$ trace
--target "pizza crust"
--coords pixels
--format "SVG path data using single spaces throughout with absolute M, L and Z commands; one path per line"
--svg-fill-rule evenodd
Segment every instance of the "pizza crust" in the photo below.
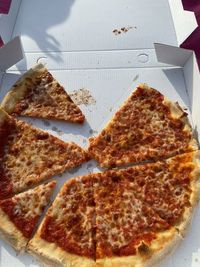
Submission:
M 181 107 L 178 102 L 174 102 L 170 101 L 167 97 L 164 97 L 164 99 L 163 104 L 169 107 L 172 118 L 181 120 L 184 124 L 184 131 L 191 133 L 192 129 L 186 112 L 185 113 Z M 191 150 L 198 150 L 198 144 L 193 135 L 192 137 L 188 147 Z M 141 84 L 138 86 L 144 89 L 147 90 L 151 89 L 147 84 Z M 155 88 L 151 88 L 153 89 Z
M 89 143 L 88 152 L 91 156 L 93 158 L 100 163 L 100 166 L 104 168 L 108 168 L 112 165 L 119 167 L 128 167 L 137 164 L 150 162 L 159 160 L 160 159 L 166 159 L 174 156 L 178 154 L 183 152 L 177 148 L 176 150 L 172 151 L 168 151 L 166 155 L 161 156 L 157 155 L 154 155 L 153 158 L 145 158 L 139 161 L 137 157 L 132 160 L 129 154 L 122 153 L 122 157 L 118 157 L 114 155 L 113 157 L 109 154 L 109 150 L 102 158 L 101 151 L 98 146 L 99 142 L 102 138 L 102 131 L 95 137 L 89 138 Z M 169 108 L 171 120 L 175 119 L 183 123 L 183 127 L 182 131 L 188 136 L 187 142 L 184 153 L 193 151 L 198 150 L 198 143 L 194 136 L 187 114 L 180 106 L 177 102 L 173 102 L 169 100 L 165 97 L 162 102 L 164 106 Z M 110 127 L 111 129 L 113 124 L 117 122 L 114 121 L 116 113 L 114 115 L 106 125 L 104 129 L 109 136 Z M 156 89 L 150 87 L 146 84 L 139 84 L 136 89 L 140 88 L 147 92 L 154 90 L 157 91 Z M 134 91 L 123 104 L 118 110 L 119 113 L 131 100 L 132 95 L 136 92 Z M 125 138 L 121 140 L 125 142 L 127 141 Z M 150 146 L 149 151 L 154 150 Z M 134 154 L 134 150 L 132 153 Z M 143 152 L 139 152 L 142 154 Z M 112 152 L 112 145 L 111 150 Z M 115 152 L 115 147 L 114 150 Z
M 6 120 L 7 118 L 8 120 L 8 116 L 6 112 L 3 112 L 5 111 L 0 108 L 0 126 L 2 126 L 2 123 L 3 125 Z
M 200 198 L 200 150 L 196 151 L 176 156 L 180 158 L 180 162 L 182 155 L 184 159 L 184 155 L 190 159 L 186 162 L 180 163 L 186 166 L 190 166 L 192 163 L 194 168 L 190 175 L 191 185 L 191 189 L 190 202 L 191 206 L 190 207 L 186 207 L 183 215 L 180 219 L 174 226 L 178 231 L 182 237 L 185 237 L 188 228 L 192 220 L 193 214 L 194 214 L 194 210 Z M 173 164 L 174 158 L 170 158 L 166 161 L 173 166 Z
M 5 214 L 1 208 L 0 209 L 0 237 L 8 243 L 18 252 L 23 253 L 25 250 L 28 240 L 16 227 L 9 219 L 7 215 Z
M 25 79 L 31 76 L 31 79 L 34 79 L 38 74 L 42 73 L 47 72 L 47 70 L 42 64 L 38 64 L 32 68 L 25 73 L 11 88 L 11 90 L 7 93 L 2 102 L 0 106 L 3 109 L 8 113 L 12 113 L 16 105 L 24 96 L 28 88 L 27 84 L 31 83 Z
M 53 267 L 95 267 L 95 261 L 86 257 L 81 256 L 70 253 L 65 251 L 59 247 L 54 243 L 50 243 L 40 238 L 39 234 L 36 234 L 33 239 L 29 242 L 27 249 L 28 252 L 35 257 L 39 259 L 44 265 L 44 266 Z
M 142 254 L 138 252 L 137 255 L 131 256 L 114 257 L 112 258 L 97 259 L 96 264 L 97 267 L 147 267 L 154 266 L 164 258 L 175 250 L 175 249 L 179 244 L 182 239 L 182 238 L 177 232 L 175 228 L 171 228 L 170 230 L 163 232 L 159 234 L 158 238 L 151 243 L 149 252 L 142 255 Z
M 42 171 L 39 175 L 31 175 L 25 176 L 27 177 L 22 180 L 18 180 L 22 182 L 20 183 L 13 183 L 13 182 L 12 178 L 11 180 L 13 187 L 12 189 L 14 194 L 19 193 L 35 186 L 35 185 L 39 185 L 44 181 L 48 180 L 49 179 L 54 175 L 56 175 L 64 172 L 65 170 L 74 168 L 78 166 L 87 161 L 88 161 L 88 156 L 85 151 L 76 144 L 73 142 L 68 142 L 66 143 L 60 139 L 57 138 L 52 135 L 46 131 L 41 130 L 36 127 L 33 126 L 19 120 L 16 120 L 10 115 L 6 113 L 3 109 L 0 108 L 0 127 L 3 127 L 4 122 L 6 121 L 10 121 L 15 120 L 15 121 L 16 127 L 19 127 L 19 131 L 21 126 L 32 131 L 44 134 L 46 133 L 52 138 L 56 140 L 56 143 L 62 147 L 63 144 L 68 146 L 70 148 L 65 148 L 69 150 L 69 152 L 68 153 L 72 155 L 66 162 L 62 163 L 63 162 L 54 163 L 54 164 L 51 168 L 47 168 Z M 37 159 L 37 155 L 35 152 L 30 156 L 36 161 Z M 61 157 L 57 154 L 55 159 Z M 48 149 L 45 149 L 46 153 L 48 153 Z M 26 161 L 24 161 L 25 167 L 26 165 Z M 45 153 L 40 150 L 39 152 L 43 153 Z
M 191 175 L 192 183 L 191 181 L 191 186 L 192 192 L 190 198 L 191 207 L 187 208 L 184 213 L 180 223 L 178 224 L 180 225 L 175 226 L 183 237 L 185 237 L 186 234 L 193 217 L 194 213 L 194 211 L 199 201 L 200 197 L 200 151 L 199 151 L 191 153 L 193 154 L 192 159 L 193 157 L 193 163 L 195 164 L 195 168 Z
M 173 118 L 181 120 L 184 124 L 184 128 L 183 130 L 191 134 L 192 130 L 189 120 L 187 116 L 178 103 L 179 102 L 172 102 L 165 97 L 164 102 L 164 104 L 168 106 L 170 109 L 171 115 Z M 197 150 L 198 148 L 198 144 L 193 135 L 189 143 L 188 148 L 191 150 Z

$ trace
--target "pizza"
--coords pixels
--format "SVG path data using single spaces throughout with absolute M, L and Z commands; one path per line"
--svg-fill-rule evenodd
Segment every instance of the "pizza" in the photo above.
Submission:
M 111 176 L 102 176 L 99 184 L 97 184 L 94 195 L 96 206 L 96 260 L 97 266 L 132 266 L 136 267 L 141 266 L 154 256 L 156 258 L 158 254 L 165 253 L 166 248 L 168 249 L 176 245 L 181 239 L 175 228 L 162 219 L 149 205 L 136 196 L 133 185 L 126 180 L 119 180 Z
M 96 215 L 96 260 L 99 266 L 132 266 L 136 267 L 149 266 L 153 266 L 176 247 L 185 235 L 187 227 L 191 220 L 192 213 L 198 201 L 200 190 L 199 184 L 200 180 L 200 151 L 197 151 L 179 156 L 160 162 L 131 167 L 126 169 L 108 171 L 103 174 L 100 174 L 101 178 L 94 191 Z
M 92 266 L 105 267 L 132 267 L 153 266 L 176 247 L 183 238 L 194 208 L 198 200 L 200 191 L 199 185 L 200 179 L 200 150 L 176 156 L 166 160 L 131 167 L 124 169 L 115 169 L 75 178 L 66 182 L 53 204 L 48 211 L 43 221 L 35 235 L 28 245 L 28 251 L 49 266 L 72 266 L 77 267 L 81 266 L 88 267 Z
M 183 111 L 179 105 L 170 101 L 159 92 L 158 91 L 143 84 L 140 84 L 123 105 L 116 113 L 113 118 L 97 137 L 93 138 L 90 138 L 90 144 L 88 150 L 92 158 L 99 162 L 102 167 L 111 167 L 128 165 L 132 163 L 136 163 L 148 161 L 155 161 L 159 159 L 166 158 L 179 154 L 192 151 L 198 149 L 197 143 L 193 137 L 192 129 L 187 118 L 187 113 Z
M 25 190 L 56 174 L 61 173 L 68 169 L 73 168 L 81 164 L 87 160 L 87 156 L 85 151 L 74 143 L 67 143 L 53 136 L 22 121 L 16 119 L 8 115 L 7 113 L 0 109 L 0 199 L 7 198 L 15 194 Z
M 12 87 L 3 100 L 1 106 L 7 113 L 18 116 L 27 116 L 34 117 L 51 119 L 62 120 L 69 122 L 78 123 L 84 123 L 84 116 L 79 107 L 75 104 L 67 93 L 64 89 L 56 80 L 52 75 L 42 64 L 38 64 L 23 75 Z
M 94 180 L 92 179 L 93 175 L 72 179 L 66 182 L 50 208 L 47 212 L 43 221 L 33 239 L 28 243 L 28 252 L 35 256 L 47 266 L 71 266 L 75 267 L 77 266 L 90 267 L 95 266 L 95 208 L 93 188 Z
M 0 236 L 12 246 L 16 250 L 19 252 L 24 252 L 26 246 L 33 234 L 36 226 L 45 208 L 49 202 L 55 186 L 57 182 L 53 181 L 46 184 L 41 185 L 35 188 L 19 194 L 14 196 L 14 197 L 3 200 L 0 201 Z

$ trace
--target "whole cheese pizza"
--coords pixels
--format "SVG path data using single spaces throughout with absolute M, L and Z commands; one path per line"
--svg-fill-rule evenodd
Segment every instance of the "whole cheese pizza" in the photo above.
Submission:
M 43 221 L 35 235 L 28 245 L 28 251 L 37 257 L 48 266 L 71 266 L 75 267 L 82 266 L 87 267 L 91 266 L 118 267 L 134 267 L 153 266 L 176 247 L 184 236 L 194 208 L 198 200 L 200 191 L 199 185 L 200 179 L 200 150 L 176 156 L 166 160 L 130 167 L 126 169 L 115 169 L 101 173 L 92 174 L 72 179 L 66 182 L 53 204 L 48 211 Z
M 107 167 L 112 169 L 99 173 L 94 173 L 70 179 L 64 184 L 53 203 L 45 215 L 42 222 L 37 230 L 37 223 L 48 201 L 56 182 L 52 182 L 30 189 L 53 175 L 60 173 L 67 169 L 75 167 L 88 160 L 88 154 L 74 143 L 66 143 L 53 136 L 22 121 L 16 119 L 14 115 L 20 115 L 60 119 L 73 122 L 83 122 L 84 117 L 79 109 L 71 100 L 65 91 L 45 68 L 40 64 L 28 72 L 15 84 L 2 103 L 4 110 L 0 108 L 0 236 L 8 242 L 18 251 L 27 251 L 49 267 L 141 267 L 154 266 L 174 249 L 184 237 L 200 195 L 200 153 L 186 114 L 178 104 L 170 101 L 158 91 L 143 84 L 138 86 L 121 108 L 117 111 L 113 118 L 98 136 L 90 139 L 89 154 L 103 167 Z
M 88 150 L 91 156 L 92 157 L 99 162 L 102 167 L 111 167 L 128 165 L 132 163 L 137 163 L 145 161 L 154 161 L 159 159 L 166 158 L 182 153 L 189 152 L 198 149 L 197 144 L 193 136 L 192 130 L 187 117 L 187 113 L 183 111 L 179 105 L 170 101 L 159 92 L 158 91 L 143 84 L 140 84 L 123 105 L 116 113 L 113 118 L 97 137 L 90 139 L 90 145 Z
M 73 168 L 81 164 L 87 160 L 87 156 L 83 149 L 82 149 L 74 143 L 67 143 L 53 136 L 22 121 L 16 119 L 10 116 L 0 108 L 0 199 L 8 198 L 16 193 L 23 191 L 38 183 L 56 174 L 62 173 L 67 169 Z
M 7 113 L 18 116 L 18 115 L 51 119 L 62 120 L 69 122 L 78 123 L 84 123 L 84 116 L 79 107 L 75 104 L 67 93 L 64 89 L 56 80 L 51 74 L 42 64 L 38 64 L 23 75 L 12 87 L 3 100 L 1 106 Z
M 19 194 L 11 198 L 6 199 L 0 201 L 0 236 L 6 241 L 15 249 L 19 252 L 24 252 L 26 246 L 28 242 L 32 236 L 39 219 L 48 203 L 53 192 L 56 182 L 54 181 L 46 184 L 41 185 L 35 188 Z

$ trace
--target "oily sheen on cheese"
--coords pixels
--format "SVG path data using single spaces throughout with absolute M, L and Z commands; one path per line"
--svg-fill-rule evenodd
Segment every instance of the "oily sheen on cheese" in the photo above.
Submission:
M 30 243 L 30 252 L 35 255 L 40 255 L 44 258 L 51 258 L 53 262 L 62 262 L 63 266 L 71 265 L 75 267 L 80 266 L 80 257 L 91 259 L 91 267 L 96 261 L 96 266 L 118 266 L 139 267 L 144 266 L 148 262 L 153 264 L 172 250 L 182 238 L 186 227 L 190 221 L 190 216 L 198 200 L 199 190 L 200 167 L 199 163 L 200 153 L 197 151 L 176 156 L 170 159 L 122 169 L 116 169 L 80 177 L 67 181 L 46 216 L 36 235 Z M 64 258 L 60 259 L 57 253 L 53 256 L 48 255 L 48 243 L 50 247 L 54 246 L 56 251 L 66 252 Z M 38 242 L 47 244 L 45 249 L 38 247 Z M 71 255 L 77 255 L 79 261 L 72 260 Z
M 137 247 L 144 243 L 148 244 L 157 237 L 157 232 L 163 231 L 169 229 L 170 227 L 167 222 L 161 219 L 150 207 L 135 196 L 134 189 L 131 184 L 124 181 L 120 181 L 116 179 L 105 175 L 105 176 L 101 178 L 95 189 L 96 215 L 96 223 L 97 227 L 96 238 L 96 259 L 115 256 L 133 255 L 137 253 Z
M 63 172 L 66 169 L 72 168 L 79 165 L 86 160 L 86 155 L 84 151 L 74 143 L 66 143 L 53 136 L 48 133 L 35 128 L 24 122 L 15 119 L 9 116 L 2 110 L 0 110 L 0 116 L 5 117 L 0 122 L 0 168 L 1 172 L 0 187 L 0 199 L 6 198 L 31 186 L 38 183 L 47 178 L 55 174 Z
M 111 167 L 130 164 L 150 160 L 156 160 L 169 157 L 186 152 L 198 149 L 196 142 L 193 137 L 191 128 L 187 119 L 187 115 L 180 107 L 177 103 L 173 103 L 167 100 L 160 92 L 145 85 L 140 85 L 132 94 L 120 109 L 116 113 L 113 118 L 97 137 L 90 139 L 90 145 L 88 150 L 91 156 L 96 160 L 104 167 Z
M 89 257 L 94 257 L 95 251 L 94 239 L 95 219 L 94 215 L 95 213 L 94 206 L 92 181 L 90 179 L 84 178 L 81 180 L 77 179 L 75 180 L 71 180 L 65 184 L 60 193 L 57 197 L 53 205 L 48 212 L 44 221 L 42 225 L 41 234 L 41 238 L 49 242 L 55 243 L 63 249 L 78 255 Z
M 70 97 L 64 89 L 55 79 L 42 64 L 38 64 L 26 73 L 15 83 L 2 102 L 1 107 L 10 114 L 14 115 L 18 115 L 34 117 L 54 119 L 77 123 L 84 123 L 84 116 L 78 106 L 74 103 Z
M 15 196 L 11 199 L 14 205 L 14 213 L 17 217 L 18 215 L 21 216 L 22 214 L 24 219 L 33 218 L 40 215 L 44 207 L 48 204 L 49 200 L 49 198 L 55 186 L 55 182 L 52 182 L 45 185 L 41 185 L 39 186 L 34 190 L 31 189 Z M 4 200 L 3 203 L 6 203 L 6 200 Z
M 50 198 L 56 183 L 57 182 L 53 181 L 46 184 L 41 185 L 35 188 L 19 194 L 11 198 L 6 199 L 0 201 L 0 235 L 18 251 L 23 251 L 29 240 L 33 234 L 34 230 L 39 219 L 45 208 L 49 202 Z

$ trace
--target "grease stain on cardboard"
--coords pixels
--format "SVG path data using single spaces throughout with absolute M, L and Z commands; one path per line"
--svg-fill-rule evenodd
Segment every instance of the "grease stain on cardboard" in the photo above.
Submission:
M 137 29 L 137 27 L 136 26 L 132 27 L 134 26 L 129 26 L 127 27 L 123 27 L 119 29 L 114 29 L 113 32 L 116 36 L 121 34 L 126 33 L 130 30 L 133 29 Z

